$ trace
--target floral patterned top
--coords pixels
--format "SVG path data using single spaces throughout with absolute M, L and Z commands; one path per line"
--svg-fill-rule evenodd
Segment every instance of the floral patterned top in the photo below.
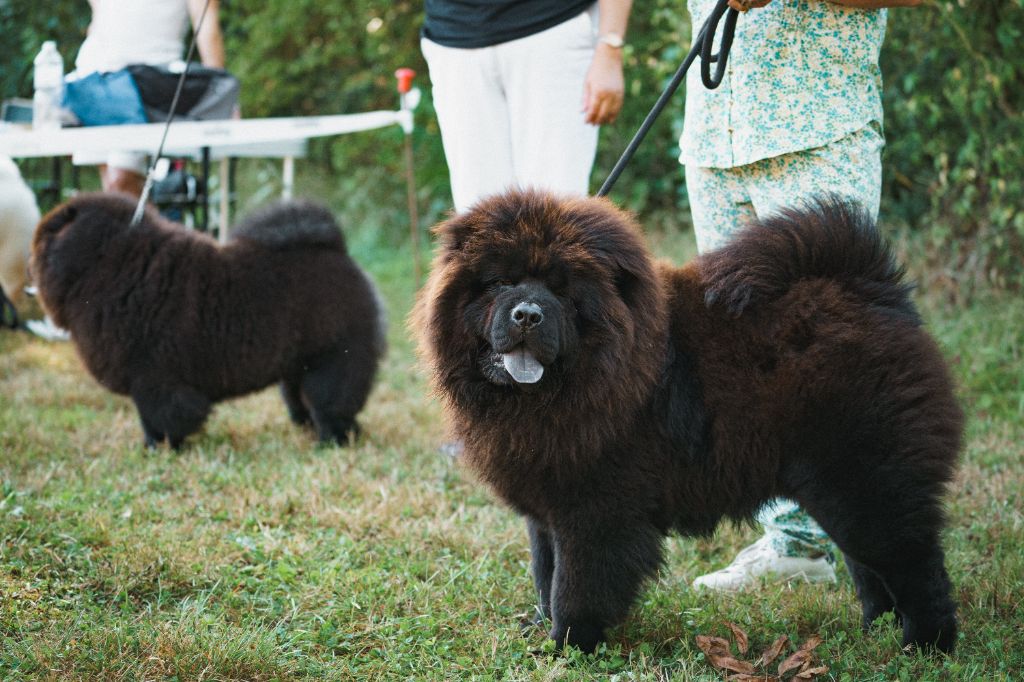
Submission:
M 789 153 L 823 146 L 873 123 L 881 131 L 882 113 L 879 53 L 885 34 L 887 11 L 848 8 L 822 0 L 774 0 L 768 6 L 740 14 L 725 76 L 717 90 L 707 90 L 701 81 L 699 63 L 694 64 L 687 75 L 684 127 L 680 142 L 680 163 L 716 168 L 730 168 Z M 696 33 L 716 4 L 716 0 L 687 0 Z

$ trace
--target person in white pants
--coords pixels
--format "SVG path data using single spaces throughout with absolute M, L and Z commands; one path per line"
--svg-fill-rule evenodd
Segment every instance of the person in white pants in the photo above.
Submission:
M 433 98 L 450 175 L 455 211 L 465 211 L 479 199 L 512 187 L 534 187 L 566 194 L 587 194 L 598 139 L 598 126 L 613 122 L 623 103 L 622 46 L 632 0 L 427 0 L 421 47 L 429 69 Z

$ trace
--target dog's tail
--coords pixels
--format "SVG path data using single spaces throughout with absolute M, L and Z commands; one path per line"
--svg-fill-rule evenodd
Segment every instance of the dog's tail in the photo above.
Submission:
M 346 252 L 345 241 L 340 227 L 334 216 L 325 206 L 307 200 L 287 200 L 274 203 L 251 214 L 237 224 L 232 231 L 232 239 L 249 239 L 274 249 L 292 248 L 299 246 L 327 248 Z
M 826 279 L 837 281 L 868 303 L 890 309 L 919 323 L 919 317 L 910 297 L 913 287 L 904 281 L 904 270 L 896 261 L 868 212 L 858 204 L 834 194 L 808 201 L 800 207 L 787 208 L 751 224 L 726 246 L 701 257 L 700 266 L 705 285 L 705 301 L 709 306 L 722 305 L 733 315 L 738 315 L 749 306 L 779 298 L 797 281 L 812 279 Z

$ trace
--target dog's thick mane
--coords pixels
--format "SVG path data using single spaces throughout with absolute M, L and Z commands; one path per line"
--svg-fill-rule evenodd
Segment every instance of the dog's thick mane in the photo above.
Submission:
M 435 386 L 456 417 L 453 426 L 465 443 L 470 460 L 479 460 L 477 470 L 490 480 L 494 471 L 513 466 L 549 466 L 568 472 L 595 466 L 602 444 L 620 438 L 634 414 L 645 408 L 662 367 L 667 324 L 665 293 L 633 218 L 604 200 L 555 197 L 547 193 L 525 190 L 497 195 L 481 202 L 473 212 L 454 216 L 437 229 L 444 248 L 440 248 L 412 324 L 421 336 L 421 348 L 435 371 Z M 476 286 L 465 278 L 482 264 L 493 265 L 503 248 L 543 262 L 552 254 L 559 260 L 585 264 L 606 276 L 597 287 L 604 287 L 609 307 L 599 313 L 604 329 L 593 333 L 617 339 L 587 347 L 571 371 L 558 366 L 547 369 L 553 383 L 537 393 L 494 386 L 481 381 L 474 363 L 464 364 L 463 358 L 474 357 L 478 340 L 453 323 L 450 310 L 460 307 L 466 287 Z M 575 416 L 574 429 L 522 429 L 523 423 L 544 424 L 552 400 L 562 401 Z M 509 449 L 530 455 L 512 463 L 506 461 Z M 462 426 L 489 422 L 489 430 L 462 430 Z M 594 390 L 594 377 L 603 377 L 599 390 Z M 598 326 L 593 318 L 583 323 Z
M 251 214 L 236 225 L 232 231 L 233 239 L 247 239 L 259 242 L 269 248 L 278 249 L 300 246 L 317 246 L 346 251 L 345 243 L 340 227 L 331 212 L 324 207 L 313 202 L 298 200 L 290 200 L 275 203 Z
M 860 206 L 838 196 L 832 195 L 810 201 L 799 207 L 787 208 L 752 223 L 729 244 L 700 258 L 699 267 L 706 286 L 705 301 L 710 305 L 723 305 L 732 315 L 738 315 L 746 309 L 782 297 L 795 282 L 811 279 L 830 279 L 838 282 L 865 302 L 891 311 L 919 325 L 920 320 L 909 296 L 913 286 L 904 282 L 904 270 L 896 261 L 867 211 Z

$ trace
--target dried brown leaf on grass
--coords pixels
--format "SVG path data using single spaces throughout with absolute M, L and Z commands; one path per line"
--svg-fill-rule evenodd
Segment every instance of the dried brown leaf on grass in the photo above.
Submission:
M 823 642 L 823 638 L 817 634 L 813 634 L 798 647 L 798 650 L 805 651 L 812 651 Z
M 757 661 L 752 663 L 740 659 L 733 655 L 731 643 L 722 637 L 696 635 L 697 645 L 704 653 L 709 663 L 717 669 L 737 673 L 727 676 L 726 680 L 740 682 L 781 682 L 784 677 L 795 672 L 792 679 L 811 680 L 828 672 L 828 666 L 813 667 L 813 652 L 824 640 L 815 633 L 798 646 L 797 650 L 778 665 L 777 673 L 773 675 L 767 672 L 755 672 L 755 666 L 765 668 L 779 657 L 789 640 L 785 634 L 779 637 L 765 650 Z M 725 625 L 733 635 L 740 654 L 746 654 L 749 648 L 749 641 L 745 632 L 735 624 L 726 621 Z
M 799 679 L 813 679 L 817 676 L 826 674 L 829 669 L 827 666 L 818 666 L 820 667 L 809 668 L 802 670 L 794 676 Z
M 766 666 L 772 663 L 780 654 L 788 641 L 788 637 L 785 635 L 780 635 L 773 643 L 770 647 L 763 652 L 757 664 Z
M 827 665 L 816 668 L 811 667 L 813 652 L 823 641 L 820 635 L 814 634 L 798 646 L 797 651 L 780 663 L 778 669 L 778 677 L 783 677 L 788 673 L 800 669 L 796 677 L 802 679 L 812 679 L 817 675 L 828 671 Z
M 717 668 L 724 670 L 753 675 L 755 671 L 754 667 L 751 663 L 737 659 L 731 656 L 709 657 L 709 661 Z
M 725 639 L 720 637 L 701 635 L 696 635 L 696 641 L 698 646 L 706 655 L 717 654 L 731 654 L 730 643 Z
M 732 634 L 735 640 L 738 650 L 740 654 L 747 654 L 749 647 L 749 642 L 747 634 L 738 626 L 735 624 L 727 621 L 725 624 Z
M 754 673 L 754 667 L 751 663 L 737 659 L 732 654 L 729 642 L 723 638 L 699 635 L 696 638 L 698 647 L 703 651 L 710 664 L 718 669 L 750 674 Z
M 800 668 L 806 663 L 810 661 L 811 655 L 811 651 L 802 650 L 798 650 L 783 661 L 778 667 L 778 675 L 781 677 L 787 673 Z

